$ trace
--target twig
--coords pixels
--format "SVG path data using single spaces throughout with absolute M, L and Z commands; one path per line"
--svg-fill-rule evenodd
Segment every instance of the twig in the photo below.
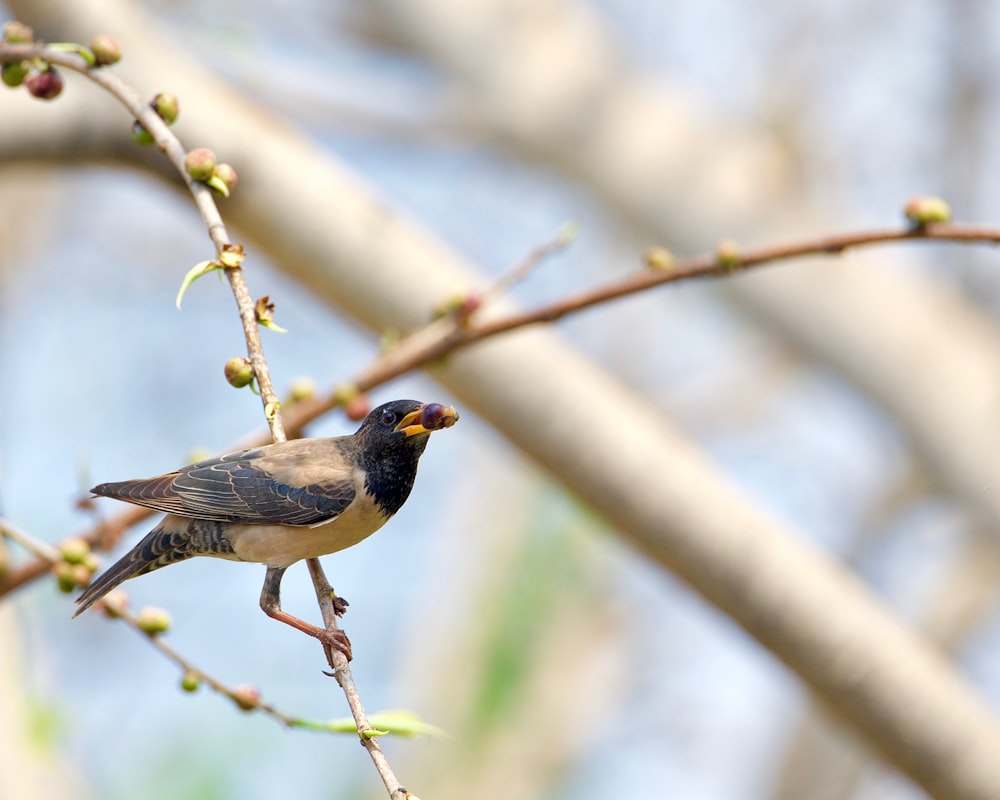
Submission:
M 372 734 L 373 728 L 369 722 L 346 657 L 339 649 L 324 645 L 326 655 L 334 677 L 343 690 L 355 722 L 360 740 L 376 767 L 391 798 L 410 796 L 409 792 L 401 786 L 376 739 Z M 317 593 L 317 597 L 326 629 L 335 631 L 338 626 L 336 613 L 334 607 L 334 592 L 325 575 L 319 559 L 313 557 L 306 562 Z
M 80 73 L 119 100 L 153 137 L 158 147 L 173 165 L 191 193 L 219 256 L 233 247 L 211 190 L 202 182 L 192 180 L 185 167 L 186 152 L 180 141 L 147 101 L 142 100 L 136 91 L 106 68 L 91 68 L 83 57 L 77 54 L 49 49 L 39 44 L 26 45 L 0 45 L 0 62 L 32 58 L 38 58 Z M 279 410 L 280 404 L 272 384 L 260 339 L 254 304 L 240 266 L 224 269 L 237 303 L 248 351 L 248 358 L 252 365 L 273 441 L 280 442 L 286 439 Z
M 138 616 L 134 614 L 122 605 L 112 604 L 103 601 L 107 607 L 109 616 L 120 619 L 135 631 L 147 638 L 154 648 L 179 667 L 185 675 L 195 675 L 199 683 L 204 683 L 216 692 L 228 697 L 243 710 L 259 709 L 289 727 L 300 725 L 306 727 L 301 721 L 288 716 L 271 705 L 256 698 L 249 698 L 243 695 L 236 689 L 232 689 L 197 667 L 166 643 L 159 633 L 152 634 L 143 629 Z M 314 729 L 316 725 L 310 724 Z
M 578 226 L 574 223 L 566 223 L 554 238 L 535 247 L 499 277 L 483 291 L 481 298 L 484 301 L 492 300 L 504 293 L 517 283 L 525 279 L 538 266 L 545 260 L 567 248 L 574 240 L 578 233 Z

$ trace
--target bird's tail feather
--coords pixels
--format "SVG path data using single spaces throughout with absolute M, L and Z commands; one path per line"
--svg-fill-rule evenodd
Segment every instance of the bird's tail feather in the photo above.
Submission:
M 162 567 L 188 558 L 195 554 L 190 547 L 190 539 L 183 530 L 174 530 L 170 524 L 172 518 L 168 516 L 130 551 L 89 585 L 76 601 L 79 607 L 73 616 L 78 616 L 109 592 L 128 579 L 151 572 Z

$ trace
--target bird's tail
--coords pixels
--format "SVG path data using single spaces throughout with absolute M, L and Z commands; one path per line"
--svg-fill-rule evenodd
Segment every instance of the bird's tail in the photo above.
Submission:
M 73 617 L 78 616 L 105 595 L 125 581 L 195 555 L 190 546 L 191 542 L 183 524 L 176 525 L 187 521 L 167 516 L 163 521 L 140 541 L 135 547 L 90 584 L 76 601 L 79 606 Z

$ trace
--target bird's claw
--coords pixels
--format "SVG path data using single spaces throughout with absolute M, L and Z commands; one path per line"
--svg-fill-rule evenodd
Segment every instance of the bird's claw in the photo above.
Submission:
M 348 662 L 353 660 L 351 644 L 345 632 L 340 629 L 331 630 L 325 629 L 320 629 L 316 636 L 323 644 L 338 651 L 343 654 Z
M 334 594 L 331 594 L 331 600 L 335 614 L 340 617 L 341 617 L 345 614 L 349 604 L 347 600 Z

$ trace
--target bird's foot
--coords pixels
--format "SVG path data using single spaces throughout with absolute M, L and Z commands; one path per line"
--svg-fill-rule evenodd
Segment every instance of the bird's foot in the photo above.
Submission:
M 345 632 L 340 629 L 331 630 L 327 629 L 318 629 L 314 635 L 325 645 L 343 654 L 348 662 L 352 661 L 352 646 Z
M 334 611 L 337 616 L 341 617 L 345 614 L 349 604 L 347 600 L 334 594 L 331 591 L 331 599 Z

